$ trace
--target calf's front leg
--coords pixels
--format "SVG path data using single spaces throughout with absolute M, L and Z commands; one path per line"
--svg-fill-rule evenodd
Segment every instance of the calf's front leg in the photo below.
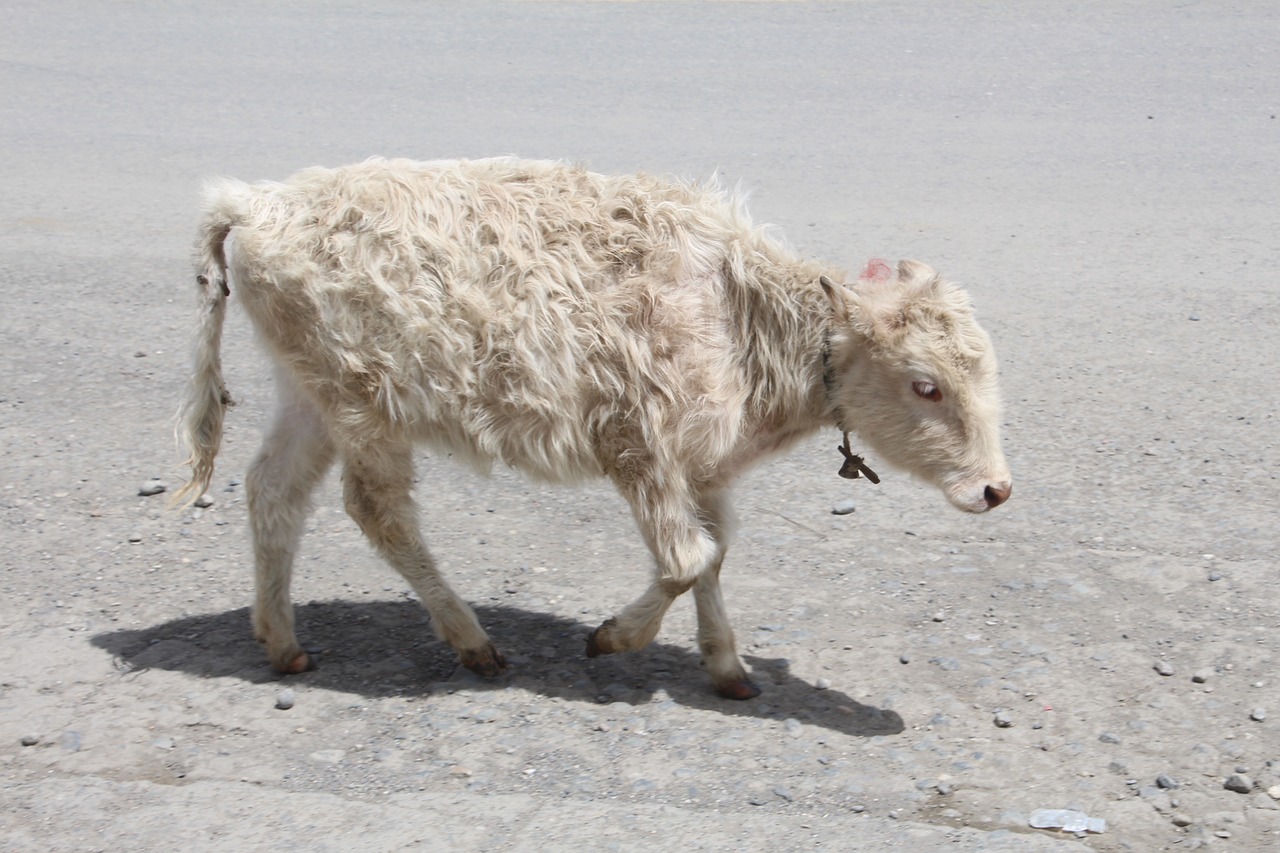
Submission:
M 718 577 L 727 539 L 727 512 L 719 494 L 702 497 L 668 491 L 623 489 L 655 561 L 656 577 L 643 594 L 616 616 L 605 621 L 588 637 L 586 651 L 588 657 L 641 649 L 653 640 L 669 607 L 676 597 L 693 587 L 699 620 L 699 645 L 716 691 L 727 698 L 749 699 L 761 692 L 748 678 L 737 653 L 720 591 Z
M 697 617 L 699 650 L 716 692 L 727 698 L 742 700 L 756 697 L 762 691 L 748 676 L 736 649 L 736 642 L 724 602 L 719 581 L 720 571 L 727 548 L 731 525 L 731 512 L 726 494 L 722 492 L 710 492 L 700 498 L 700 516 L 719 545 L 719 558 L 700 574 L 693 588 Z

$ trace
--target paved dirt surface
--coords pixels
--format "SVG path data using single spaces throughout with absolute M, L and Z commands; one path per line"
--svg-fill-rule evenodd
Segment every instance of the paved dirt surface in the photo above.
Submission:
M 925 3 L 771 4 L 337 3 L 103 4 L 8 2 L 0 31 L 0 648 L 0 850 L 659 850 L 1148 851 L 1280 849 L 1276 411 L 1280 133 L 1275 3 Z M 489 479 L 423 453 L 418 488 L 428 541 L 514 666 L 488 683 L 458 669 L 399 578 L 365 547 L 329 481 L 310 524 L 295 586 L 303 642 L 320 651 L 319 670 L 280 680 L 249 636 L 250 565 L 241 480 L 270 406 L 270 385 L 242 314 L 232 309 L 224 351 L 235 408 L 209 508 L 176 512 L 138 489 L 155 477 L 174 487 L 183 475 L 171 433 L 196 305 L 187 255 L 204 177 L 273 178 L 377 154 L 425 158 L 503 154 L 574 159 L 601 171 L 646 170 L 743 182 L 758 220 L 777 223 L 800 251 L 858 268 L 869 256 L 918 257 L 968 286 L 1001 357 L 1014 498 L 991 515 L 967 518 L 928 488 L 886 469 L 882 486 L 839 480 L 835 432 L 749 475 L 738 488 L 741 531 L 725 565 L 726 598 L 763 696 L 740 704 L 714 697 L 697 664 L 691 603 L 679 602 L 649 651 L 587 660 L 585 634 L 640 591 L 650 569 L 624 505 L 604 487 L 550 488 L 498 470 Z M 1079 836 L 1028 827 L 1034 810 L 1066 808 L 1106 820 L 1105 832 Z

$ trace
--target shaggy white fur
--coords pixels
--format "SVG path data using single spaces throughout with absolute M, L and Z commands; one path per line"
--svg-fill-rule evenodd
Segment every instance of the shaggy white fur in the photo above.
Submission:
M 699 641 L 714 685 L 724 694 L 741 698 L 757 693 L 738 658 L 717 582 L 731 524 L 725 489 L 743 469 L 827 424 L 856 431 L 889 460 L 939 485 L 960 508 L 980 512 L 1008 497 L 1009 475 L 999 448 L 994 355 L 962 292 L 914 261 L 849 288 L 838 271 L 797 258 L 777 239 L 751 223 L 740 202 L 717 189 L 641 176 L 604 176 L 565 164 L 507 159 L 423 163 L 381 159 L 343 168 L 307 170 L 282 183 L 212 182 L 196 251 L 203 311 L 181 436 L 190 450 L 194 477 L 181 494 L 192 498 L 209 486 L 229 396 L 223 385 L 218 351 L 228 292 L 236 294 L 278 364 L 281 409 L 247 480 L 258 573 L 255 630 L 278 669 L 295 672 L 311 664 L 294 635 L 287 587 L 311 490 L 336 457 L 343 459 L 346 508 L 378 549 L 415 587 L 440 633 L 474 670 L 493 674 L 505 665 L 470 609 L 442 580 L 418 532 L 410 491 L 413 443 L 429 442 L 487 467 L 495 460 L 551 481 L 608 476 L 628 500 L 658 566 L 647 593 L 591 635 L 590 654 L 638 649 L 652 640 L 673 597 L 693 587 L 699 616 Z

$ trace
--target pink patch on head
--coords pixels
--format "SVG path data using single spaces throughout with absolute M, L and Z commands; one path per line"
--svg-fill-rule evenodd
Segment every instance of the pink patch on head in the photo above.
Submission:
M 861 280 L 875 282 L 886 282 L 891 280 L 894 275 L 893 269 L 887 261 L 878 258 L 874 258 L 868 261 L 859 277 Z

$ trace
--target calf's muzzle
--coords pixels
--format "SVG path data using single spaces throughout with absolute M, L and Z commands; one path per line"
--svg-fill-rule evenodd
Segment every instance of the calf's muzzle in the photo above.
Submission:
M 994 508 L 1002 504 L 1010 497 L 1012 489 L 1011 482 L 1005 481 L 1000 483 L 993 483 L 987 484 L 984 490 L 984 499 L 988 508 Z

